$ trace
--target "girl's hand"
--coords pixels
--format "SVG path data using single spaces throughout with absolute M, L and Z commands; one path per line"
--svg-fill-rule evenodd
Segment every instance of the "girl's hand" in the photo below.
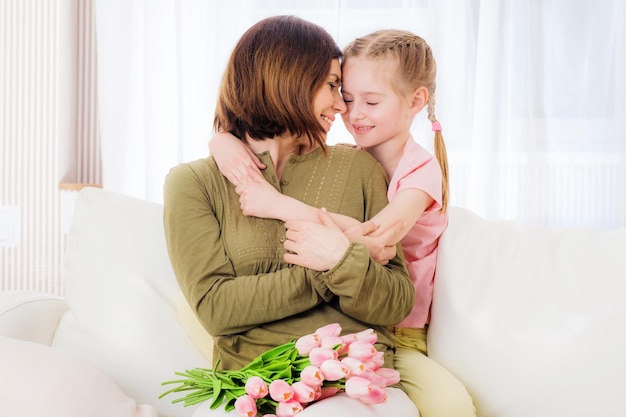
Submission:
M 237 185 L 235 190 L 239 196 L 240 205 L 244 215 L 249 216 L 255 216 L 261 218 L 280 218 L 277 207 L 281 207 L 280 201 L 286 197 L 277 190 L 256 170 L 249 166 L 248 167 L 245 178 L 241 180 L 239 185 Z
M 319 209 L 319 223 L 301 220 L 291 220 L 284 223 L 287 228 L 284 246 L 288 253 L 284 254 L 284 259 L 287 263 L 294 264 L 320 271 L 328 271 L 337 265 L 350 245 L 350 241 L 332 220 L 325 209 Z
M 266 167 L 243 141 L 231 134 L 226 132 L 220 132 L 213 137 L 209 143 L 209 149 L 221 172 L 233 185 L 237 186 L 245 182 L 250 180 L 248 167 L 260 175 L 260 169 L 265 169 Z
M 404 221 L 401 220 L 396 222 L 386 229 L 381 229 L 377 224 L 372 221 L 368 221 L 357 225 L 350 228 L 345 231 L 346 236 L 352 241 L 362 243 L 367 247 L 371 258 L 376 262 L 382 265 L 386 265 L 389 261 L 395 257 L 397 252 L 396 242 L 398 241 L 398 236 L 402 231 L 404 227 Z

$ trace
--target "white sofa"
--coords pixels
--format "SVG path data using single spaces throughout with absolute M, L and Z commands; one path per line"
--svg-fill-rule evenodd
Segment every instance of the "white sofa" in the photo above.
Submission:
M 466 209 L 451 207 L 450 224 L 441 241 L 431 326 L 429 336 L 430 356 L 445 365 L 463 381 L 474 398 L 479 417 L 624 416 L 626 409 L 622 400 L 626 385 L 626 229 L 614 231 L 536 228 L 512 222 L 485 221 Z M 157 398 L 165 389 L 160 382 L 175 378 L 174 371 L 210 366 L 211 341 L 183 301 L 168 260 L 163 235 L 161 206 L 99 189 L 86 188 L 77 197 L 63 270 L 66 296 L 13 292 L 0 293 L 0 416 L 125 417 L 153 416 L 168 417 L 190 417 L 196 408 L 170 403 L 176 396 Z

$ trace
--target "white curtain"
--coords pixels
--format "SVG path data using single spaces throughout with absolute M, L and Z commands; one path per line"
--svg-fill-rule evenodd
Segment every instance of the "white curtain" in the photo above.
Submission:
M 182 161 L 206 155 L 210 126 L 212 97 L 209 85 L 217 83 L 208 72 L 210 53 L 213 47 L 215 22 L 209 21 L 211 2 L 168 0 L 96 0 L 96 20 L 98 67 L 98 98 L 102 149 L 103 185 L 106 189 L 153 201 L 161 201 L 163 179 L 170 167 Z
M 176 163 L 207 156 L 217 89 L 229 52 L 242 33 L 257 20 L 274 14 L 293 14 L 324 26 L 342 47 L 356 36 L 387 27 L 406 28 L 425 38 L 433 48 L 438 64 L 436 113 L 443 126 L 451 167 L 451 204 L 473 210 L 485 218 L 516 220 L 539 225 L 613 228 L 626 226 L 626 67 L 626 3 L 622 0 L 550 0 L 521 2 L 513 0 L 359 0 L 275 1 L 147 0 L 96 0 L 100 121 L 102 128 L 103 182 L 106 189 L 161 202 L 164 175 Z M 412 133 L 426 148 L 432 148 L 432 133 L 424 115 L 418 116 Z M 336 123 L 329 136 L 329 143 L 353 141 L 342 126 Z

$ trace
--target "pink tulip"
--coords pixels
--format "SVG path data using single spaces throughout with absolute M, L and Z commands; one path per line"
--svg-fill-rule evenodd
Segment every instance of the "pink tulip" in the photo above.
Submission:
M 278 379 L 271 382 L 269 388 L 270 397 L 274 400 L 278 402 L 284 402 L 288 401 L 292 399 L 294 394 L 293 390 L 289 384 L 285 381 L 281 379 Z
M 316 387 L 314 387 L 315 393 L 315 395 L 314 400 L 316 401 L 320 399 L 322 395 L 322 387 L 320 386 Z
M 285 402 L 279 402 L 276 408 L 276 417 L 292 417 L 299 413 L 303 411 L 303 406 L 298 402 L 294 400 L 290 400 Z
M 352 333 L 353 334 L 349 334 L 341 336 L 342 339 L 345 345 L 348 345 L 352 343 L 357 340 L 357 338 L 356 334 Z
M 321 387 L 318 394 L 316 397 L 316 400 L 322 400 L 322 399 L 331 397 L 337 394 L 340 390 L 338 387 Z
M 315 334 L 321 339 L 323 339 L 327 337 L 336 337 L 340 335 L 342 330 L 339 324 L 337 323 L 333 323 L 319 328 L 315 331 Z
M 372 381 L 375 379 L 376 379 L 376 375 L 374 371 L 364 366 L 365 368 L 363 372 L 358 376 L 360 376 L 369 380 Z
M 363 402 L 367 404 L 379 404 L 385 402 L 387 398 L 387 393 L 385 389 L 379 386 L 372 384 L 370 389 L 369 395 L 358 398 Z
M 301 381 L 296 381 L 292 386 L 294 393 L 294 399 L 302 404 L 306 404 L 314 400 L 316 395 L 314 386 L 312 387 Z
M 257 413 L 257 409 L 255 401 L 251 396 L 245 394 L 235 399 L 235 409 L 239 416 L 244 417 L 255 417 Z
M 306 367 L 302 370 L 300 375 L 301 381 L 310 386 L 315 388 L 320 386 L 323 384 L 324 378 L 322 373 L 319 367 L 310 365 Z
M 340 379 L 344 378 L 348 375 L 350 371 L 347 365 L 338 360 L 331 359 L 325 361 L 321 364 L 320 369 L 323 375 L 325 380 L 332 381 L 336 381 Z
M 348 356 L 356 358 L 364 362 L 371 360 L 375 356 L 377 352 L 373 344 L 366 342 L 357 340 L 349 345 Z
M 378 374 L 374 370 L 366 369 L 366 370 L 361 376 L 366 378 L 370 380 L 372 384 L 380 386 L 386 386 L 386 378 Z
M 367 369 L 374 370 L 374 371 L 378 369 L 384 365 L 384 353 L 382 352 L 377 351 L 374 356 L 369 360 L 365 361 L 364 364 Z
M 370 328 L 357 333 L 355 335 L 357 340 L 374 344 L 377 342 L 377 335 L 374 330 Z
M 352 398 L 358 399 L 367 404 L 378 404 L 386 401 L 387 395 L 385 389 L 374 384 L 366 378 L 356 376 L 351 378 L 347 379 L 345 389 L 346 394 Z
M 337 336 L 330 336 L 322 339 L 321 339 L 320 343 L 320 347 L 324 348 L 333 349 L 337 350 L 341 356 L 342 350 L 345 346 L 344 342 L 342 338 Z M 340 347 L 337 349 L 334 348 L 339 345 Z
M 307 356 L 313 348 L 320 346 L 320 341 L 319 337 L 315 334 L 310 334 L 301 337 L 296 341 L 295 346 L 297 348 L 299 356 Z
M 401 378 L 400 374 L 397 370 L 389 368 L 384 368 L 382 367 L 376 370 L 375 369 L 375 374 L 381 378 L 383 383 L 377 385 L 384 386 L 390 386 L 395 384 L 399 382 Z
M 362 374 L 365 370 L 366 369 L 364 363 L 358 359 L 351 357 L 347 356 L 349 357 L 345 357 L 340 361 L 343 363 L 350 369 L 350 375 L 358 375 Z
M 338 359 L 338 352 L 332 349 L 317 347 L 319 348 L 313 348 L 309 354 L 309 360 L 313 366 L 320 366 L 324 361 L 332 359 Z
M 261 398 L 265 397 L 268 393 L 268 387 L 265 381 L 261 378 L 257 376 L 252 376 L 248 378 L 245 384 L 245 389 L 247 394 L 254 398 Z
M 352 398 L 359 399 L 364 396 L 369 395 L 371 388 L 372 383 L 369 379 L 358 376 L 354 376 L 347 379 L 345 385 L 345 390 L 346 394 Z

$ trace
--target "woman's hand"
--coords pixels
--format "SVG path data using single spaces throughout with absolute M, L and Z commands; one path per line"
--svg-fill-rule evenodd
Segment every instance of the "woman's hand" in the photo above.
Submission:
M 284 259 L 287 263 L 294 264 L 320 271 L 328 271 L 337 265 L 350 245 L 350 240 L 331 219 L 325 209 L 319 209 L 319 223 L 301 220 L 291 220 L 286 222 L 286 240 L 283 245 L 288 252 L 284 255 Z

